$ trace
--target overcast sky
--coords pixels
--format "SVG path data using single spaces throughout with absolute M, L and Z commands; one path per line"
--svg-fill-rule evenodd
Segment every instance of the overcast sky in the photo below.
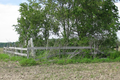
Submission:
M 18 41 L 19 35 L 18 36 L 17 31 L 16 33 L 13 26 L 12 28 L 12 25 L 17 24 L 17 19 L 20 15 L 18 9 L 19 11 L 19 4 L 23 2 L 26 2 L 28 0 L 0 0 L 0 42 L 13 42 Z M 119 3 L 115 3 L 116 5 L 117 7 L 118 5 L 119 12 L 120 14 L 120 1 Z M 117 34 L 119 37 L 120 39 L 120 32 L 117 32 Z

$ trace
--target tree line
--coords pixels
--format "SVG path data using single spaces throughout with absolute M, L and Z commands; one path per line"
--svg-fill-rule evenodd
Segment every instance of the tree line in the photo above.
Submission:
M 3 47 L 8 47 L 11 46 L 9 47 L 14 46 L 12 47 L 16 46 L 15 43 L 17 42 L 7 42 L 5 43 L 0 43 L 0 47 L 2 48 Z
M 79 46 L 83 45 L 87 46 L 89 45 L 93 46 L 93 44 L 97 45 L 95 46 L 101 49 L 104 48 L 111 47 L 115 45 L 117 40 L 116 32 L 118 31 L 119 27 L 119 23 L 118 19 L 119 19 L 117 6 L 115 6 L 114 1 L 115 0 L 28 0 L 28 2 L 21 3 L 20 6 L 19 13 L 20 11 L 20 16 L 17 20 L 18 23 L 15 25 L 13 25 L 20 36 L 19 39 L 19 43 L 23 45 L 25 44 L 24 41 L 28 42 L 29 39 L 32 38 L 35 46 L 45 46 L 49 44 L 49 46 L 54 46 L 54 44 L 58 45 L 59 44 L 63 46 L 63 45 L 70 46 Z

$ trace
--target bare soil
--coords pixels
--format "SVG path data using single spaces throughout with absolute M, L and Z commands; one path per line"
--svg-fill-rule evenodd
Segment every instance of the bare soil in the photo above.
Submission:
M 88 64 L 84 63 L 82 64 L 80 63 L 76 64 L 60 65 L 52 64 L 54 65 L 41 65 L 26 67 L 21 67 L 18 62 L 2 62 L 1 60 L 0 65 L 0 80 L 119 80 L 120 78 L 120 64 L 119 62 L 109 63 L 92 63 Z
M 60 65 L 52 64 L 54 65 L 41 65 L 26 67 L 21 67 L 18 62 L 10 62 L 12 61 L 6 62 L 0 61 L 0 80 L 119 80 L 120 78 L 120 62 L 103 63 L 88 63 L 90 64 L 82 63 L 84 64 L 80 63 L 76 64 Z M 1 52 L 2 50 L 2 49 L 0 50 Z

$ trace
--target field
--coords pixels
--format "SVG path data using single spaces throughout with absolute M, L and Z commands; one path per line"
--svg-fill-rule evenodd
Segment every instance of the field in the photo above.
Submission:
M 55 65 L 57 64 L 49 65 L 41 65 L 26 67 L 22 67 L 17 63 L 19 62 L 2 62 L 1 60 L 0 65 L 0 80 L 116 80 L 120 79 L 120 64 L 119 62 L 105 63 L 87 63 L 89 64 L 85 63 L 73 64 L 63 65 Z
M 5 58 L 1 59 L 0 64 L 0 80 L 119 80 L 120 78 L 120 62 L 106 62 L 90 63 L 84 63 L 68 64 L 64 65 L 54 64 L 43 64 L 39 65 L 41 64 L 34 66 L 25 66 L 27 67 L 20 66 L 19 62 L 17 61 L 12 61 L 10 60 L 6 61 L 2 60 Z M 0 53 L 4 53 L 2 51 L 2 48 L 0 48 Z M 20 59 L 22 59 L 21 57 Z

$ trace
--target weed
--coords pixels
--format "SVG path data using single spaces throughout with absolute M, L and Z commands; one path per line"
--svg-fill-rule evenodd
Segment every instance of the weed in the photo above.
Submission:
M 113 59 L 120 57 L 120 52 L 116 51 L 112 51 L 111 53 L 110 51 L 108 58 Z
M 15 72 L 19 72 L 19 70 L 15 70 Z
M 16 56 L 9 56 L 6 54 L 0 54 L 0 60 L 5 61 L 18 61 L 19 62 L 21 66 L 30 66 L 38 64 L 37 63 L 36 61 L 32 59 L 28 59 L 24 57 Z
M 118 58 L 114 59 L 114 61 L 120 62 L 120 57 L 116 57 Z
M 31 59 L 24 59 L 18 62 L 21 64 L 19 65 L 24 66 L 30 66 L 37 65 L 37 62 L 35 60 Z
M 93 76 L 95 75 L 91 75 L 91 78 L 95 77 Z
M 48 53 L 48 51 L 44 51 L 44 53 L 42 52 L 43 53 L 36 58 L 40 58 L 38 59 L 40 60 L 36 61 L 33 59 L 32 58 L 28 59 L 26 57 L 14 56 L 8 56 L 8 54 L 0 54 L 0 60 L 5 61 L 10 61 L 8 60 L 12 61 L 16 61 L 20 63 L 19 64 L 22 66 L 33 66 L 39 64 L 37 63 L 42 64 L 48 64 L 46 65 L 55 64 L 59 64 L 63 65 L 67 64 L 80 63 L 92 63 L 107 62 L 117 62 L 115 61 L 120 62 L 120 53 L 119 55 L 120 52 L 114 51 L 109 53 L 111 54 L 106 58 L 100 58 L 98 57 L 94 58 L 90 58 L 88 55 L 89 52 L 85 52 L 87 53 L 85 57 L 83 58 L 80 56 L 75 56 L 75 57 L 71 59 L 67 58 L 69 56 L 65 55 L 66 56 L 62 55 L 64 57 L 60 58 L 59 56 L 52 57 L 54 58 L 47 59 Z
M 4 60 L 9 59 L 9 56 L 6 54 L 0 54 L 0 60 L 6 61 Z
M 80 76 L 80 80 L 82 77 L 84 76 Z
M 119 69 L 118 65 L 116 68 L 117 69 Z

